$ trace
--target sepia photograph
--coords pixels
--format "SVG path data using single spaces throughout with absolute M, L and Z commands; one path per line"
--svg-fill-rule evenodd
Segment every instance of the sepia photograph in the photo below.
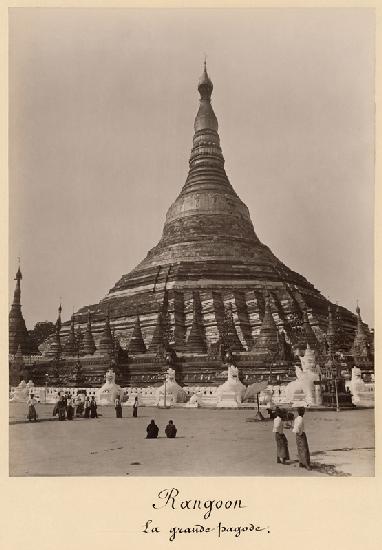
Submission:
M 9 313 L 9 473 L 10 477 L 114 476 L 221 477 L 226 476 L 324 478 L 375 476 L 374 259 L 375 105 L 375 10 L 367 8 L 172 9 L 134 8 L 13 8 L 9 10 Z

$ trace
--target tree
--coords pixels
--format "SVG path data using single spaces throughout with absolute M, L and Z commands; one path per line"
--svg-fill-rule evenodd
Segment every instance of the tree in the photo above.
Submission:
M 34 343 L 36 348 L 50 336 L 54 333 L 56 328 L 54 323 L 47 321 L 37 322 L 33 330 L 29 330 L 29 334 Z

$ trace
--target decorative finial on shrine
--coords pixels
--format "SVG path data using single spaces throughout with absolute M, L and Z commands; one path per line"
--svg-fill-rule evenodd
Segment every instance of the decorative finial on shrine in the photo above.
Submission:
M 213 85 L 211 80 L 208 75 L 206 65 L 206 60 L 207 56 L 205 54 L 204 62 L 204 66 L 203 73 L 199 81 L 198 88 L 201 98 L 201 100 L 210 100 L 213 89 Z
M 16 275 L 15 280 L 20 281 L 22 278 L 21 270 L 20 263 L 21 265 L 20 257 L 16 258 L 18 259 L 18 269 Z

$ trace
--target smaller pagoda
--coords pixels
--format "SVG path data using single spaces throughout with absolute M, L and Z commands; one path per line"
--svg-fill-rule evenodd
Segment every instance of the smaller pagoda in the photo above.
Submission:
M 97 354 L 104 356 L 109 356 L 113 355 L 114 349 L 114 345 L 112 333 L 110 325 L 110 315 L 108 310 L 106 318 L 104 329 L 100 339 L 98 347 Z
M 143 339 L 140 321 L 139 315 L 137 314 L 133 332 L 128 345 L 128 352 L 133 355 L 138 354 L 142 354 L 146 352 L 146 346 Z
M 96 352 L 96 348 L 92 332 L 91 317 L 90 310 L 88 310 L 88 316 L 87 325 L 85 333 L 81 342 L 80 354 L 81 356 L 92 355 Z
M 28 355 L 37 352 L 29 335 L 26 326 L 21 310 L 21 286 L 22 274 L 19 266 L 15 277 L 16 285 L 14 293 L 14 297 L 9 314 L 9 354 L 14 356 L 17 352 L 19 347 L 23 355 Z

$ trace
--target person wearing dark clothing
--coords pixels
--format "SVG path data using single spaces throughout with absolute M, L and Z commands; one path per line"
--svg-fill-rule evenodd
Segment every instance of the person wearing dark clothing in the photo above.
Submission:
M 90 412 L 90 400 L 88 396 L 86 396 L 84 406 L 84 418 L 89 418 Z
M 133 417 L 137 418 L 138 402 L 138 398 L 136 395 L 135 400 L 133 406 Z
M 154 420 L 151 420 L 151 422 L 147 427 L 146 432 L 147 430 L 147 434 L 146 438 L 156 438 L 158 437 L 159 429 Z
M 78 395 L 77 394 L 76 405 L 76 417 L 82 417 L 82 416 L 84 412 L 84 405 L 82 400 L 80 396 Z
M 33 421 L 37 422 L 37 414 L 35 406 L 36 406 L 37 402 L 38 401 L 34 398 L 34 394 L 31 394 L 29 399 L 27 403 L 28 407 L 28 413 L 27 417 L 29 421 L 33 420 Z
M 286 464 L 286 461 L 290 459 L 288 445 L 288 441 L 284 433 L 283 434 L 284 427 L 285 413 L 277 407 L 276 408 L 273 429 L 273 433 L 275 433 L 276 444 L 277 448 L 277 463 Z
M 299 460 L 299 467 L 303 467 L 307 469 L 307 470 L 311 470 L 310 459 L 310 452 L 308 444 L 307 437 L 305 431 L 305 426 L 303 418 L 305 411 L 304 407 L 298 407 L 298 415 L 295 419 L 294 424 L 293 431 L 296 435 L 296 443 L 298 452 Z
M 67 419 L 69 420 L 73 420 L 74 412 L 73 401 L 71 397 L 69 396 L 67 400 L 67 408 L 66 406 L 67 414 Z
M 66 404 L 64 396 L 61 396 L 61 397 L 57 404 L 58 419 L 61 421 L 67 420 L 66 419 Z
M 96 418 L 98 417 L 97 412 L 97 405 L 94 396 L 92 396 L 90 404 L 90 417 L 92 418 Z
M 167 438 L 175 438 L 177 431 L 177 430 L 172 420 L 169 420 L 169 422 L 165 429 L 165 431 Z
M 116 418 L 122 418 L 122 406 L 119 395 L 117 396 L 115 400 L 115 404 Z

